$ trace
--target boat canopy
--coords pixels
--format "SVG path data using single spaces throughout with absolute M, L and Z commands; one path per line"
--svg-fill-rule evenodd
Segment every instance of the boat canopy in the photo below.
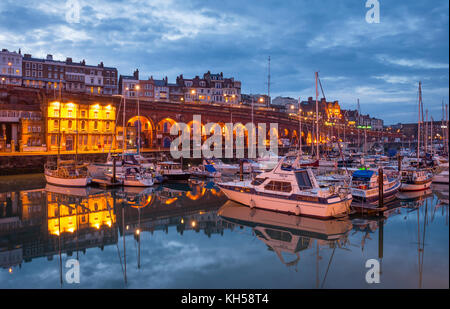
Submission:
M 369 179 L 375 174 L 375 171 L 367 170 L 357 170 L 353 173 L 352 177 L 356 178 L 360 178 Z

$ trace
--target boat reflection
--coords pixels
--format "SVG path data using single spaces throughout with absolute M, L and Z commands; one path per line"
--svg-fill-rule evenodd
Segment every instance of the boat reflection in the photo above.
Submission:
M 290 215 L 259 209 L 252 209 L 231 201 L 227 201 L 219 210 L 218 215 L 228 222 L 238 225 L 250 227 L 258 239 L 265 243 L 270 250 L 274 251 L 282 263 L 288 266 L 296 266 L 300 259 L 300 252 L 313 246 L 313 241 L 316 240 L 319 246 L 327 246 L 331 248 L 342 247 L 345 245 L 347 236 L 352 227 L 351 221 L 347 219 L 322 220 L 314 218 Z M 289 261 L 286 261 L 282 254 L 288 254 L 294 257 Z

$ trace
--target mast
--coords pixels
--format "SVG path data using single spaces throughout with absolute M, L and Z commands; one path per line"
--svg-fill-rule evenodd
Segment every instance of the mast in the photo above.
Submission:
M 138 118 L 138 137 L 137 135 L 138 142 L 138 146 L 137 150 L 139 163 L 140 163 L 140 151 L 141 141 L 140 137 L 141 129 L 140 109 L 139 94 L 140 86 L 138 85 L 136 86 L 137 94 L 137 100 Z
M 268 104 L 269 104 L 271 100 L 270 99 L 270 81 L 271 77 L 270 72 L 270 63 L 271 59 L 269 55 L 268 60 L 268 100 L 269 98 Z
M 301 101 L 299 96 L 298 103 L 299 121 L 298 140 L 299 138 L 299 152 L 301 156 L 302 154 L 302 137 L 301 120 Z
M 426 109 L 426 113 L 425 126 L 425 137 L 424 135 L 425 141 L 425 153 L 428 153 L 428 132 L 429 128 L 428 119 L 428 109 Z
M 61 117 L 62 101 L 62 97 L 61 92 L 59 92 L 59 96 L 58 111 L 59 120 L 58 121 L 58 144 L 57 163 L 57 168 L 59 169 L 60 154 L 61 142 Z
M 431 140 L 430 144 L 431 150 L 431 155 L 433 156 L 434 151 L 433 144 L 433 127 L 434 121 L 432 115 L 431 118 L 431 127 L 430 129 L 431 133 L 430 131 Z
M 123 162 L 125 160 L 126 142 L 126 128 L 125 124 L 126 112 L 126 92 L 128 89 L 128 87 L 125 88 L 125 93 L 123 96 L 124 102 L 123 119 L 123 139 L 122 143 L 123 145 L 122 158 Z
M 360 128 L 359 130 L 358 126 L 362 125 L 360 123 L 360 108 L 359 97 L 357 100 L 357 109 L 358 115 L 357 122 L 358 141 L 358 153 L 361 149 L 360 148 Z
M 316 158 L 318 161 L 319 157 L 319 136 L 320 138 L 319 132 L 319 128 L 318 109 L 318 72 L 315 72 L 315 79 L 316 97 Z
M 418 124 L 418 132 L 417 137 L 418 135 L 417 144 L 417 161 L 419 161 L 420 145 L 420 133 L 421 115 L 421 82 L 419 82 L 419 103 Z

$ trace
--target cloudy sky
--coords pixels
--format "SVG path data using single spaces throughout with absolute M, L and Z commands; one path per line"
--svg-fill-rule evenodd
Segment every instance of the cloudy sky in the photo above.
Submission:
M 267 93 L 268 57 L 271 56 L 271 94 L 273 98 L 279 95 L 306 98 L 314 95 L 314 72 L 318 70 L 327 99 L 340 101 L 344 108 L 356 108 L 356 100 L 360 99 L 362 112 L 384 119 L 386 123 L 411 122 L 417 119 L 418 82 L 422 80 L 424 105 L 436 119 L 441 119 L 441 103 L 448 103 L 449 81 L 449 2 L 445 0 L 426 1 L 380 0 L 380 23 L 366 23 L 366 0 L 350 0 L 342 1 L 282 0 L 243 1 L 239 0 L 126 0 L 60 0 L 1 0 L 0 5 L 0 47 L 32 54 L 38 58 L 52 53 L 56 59 L 64 60 L 67 56 L 93 65 L 103 61 L 105 65 L 117 67 L 120 74 L 130 75 L 135 68 L 139 68 L 142 79 L 152 75 L 156 78 L 168 77 L 173 83 L 178 73 L 188 77 L 200 75 L 209 70 L 242 80 L 242 93 Z M 67 2 L 79 2 L 80 16 L 78 24 L 67 8 Z

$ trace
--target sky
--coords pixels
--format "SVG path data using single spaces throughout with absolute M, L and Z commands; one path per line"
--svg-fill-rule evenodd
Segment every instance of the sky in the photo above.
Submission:
M 208 0 L 127 0 L 26 0 L 22 1 L 2 0 L 0 4 L 0 47 L 30 53 L 36 58 L 52 54 L 55 59 L 64 60 L 68 57 L 94 65 L 102 62 L 107 66 L 117 67 L 119 74 L 130 75 L 138 68 L 142 80 L 152 76 L 158 80 L 166 76 L 173 83 L 179 74 L 189 77 L 201 76 L 206 72 L 223 72 L 225 77 L 233 77 L 242 82 L 242 93 L 268 93 L 268 57 L 271 56 L 271 97 L 286 96 L 305 99 L 315 95 L 314 72 L 318 71 L 326 98 L 332 101 L 338 100 L 344 109 L 356 109 L 359 98 L 362 113 L 383 119 L 386 124 L 417 121 L 418 84 L 421 80 L 424 106 L 435 121 L 442 119 L 442 102 L 449 103 L 449 2 L 445 0 L 426 1 L 379 0 L 379 23 L 367 23 L 366 14 L 372 7 L 366 7 L 366 0 L 323 1 L 301 0 Z M 70 8 L 74 2 L 79 4 L 79 20 Z

